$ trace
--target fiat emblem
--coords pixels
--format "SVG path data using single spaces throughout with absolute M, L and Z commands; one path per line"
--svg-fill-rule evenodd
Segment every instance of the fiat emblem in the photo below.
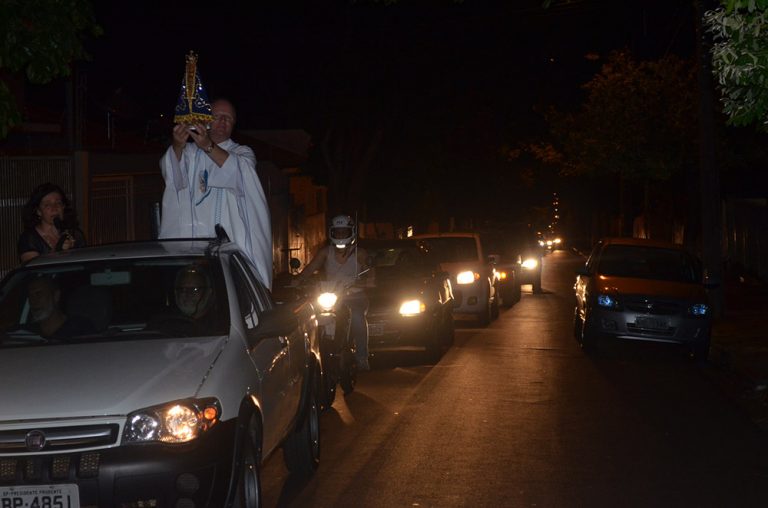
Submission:
M 27 448 L 30 452 L 34 452 L 41 451 L 45 447 L 46 443 L 46 436 L 42 431 L 34 430 L 27 433 L 25 439 L 25 443 Z

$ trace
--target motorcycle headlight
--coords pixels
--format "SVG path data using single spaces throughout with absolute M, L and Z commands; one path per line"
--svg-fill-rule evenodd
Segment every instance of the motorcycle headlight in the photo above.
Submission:
M 190 400 L 178 401 L 159 406 L 142 409 L 128 415 L 126 424 L 123 434 L 123 444 L 152 442 L 171 443 L 184 443 L 194 440 L 217 423 L 221 414 L 220 403 L 213 398 L 203 400 Z
M 470 284 L 479 279 L 480 277 L 479 273 L 471 271 L 463 271 L 458 273 L 456 279 L 458 284 Z
M 538 265 L 538 261 L 534 258 L 527 258 L 522 262 L 522 266 L 524 269 L 531 270 L 535 269 Z
M 426 308 L 425 304 L 421 301 L 417 299 L 409 300 L 402 302 L 399 309 L 399 313 L 404 316 L 413 316 L 418 315 L 425 312 Z
M 336 294 L 330 292 L 326 292 L 320 294 L 317 298 L 317 302 L 320 307 L 322 311 L 328 312 L 328 311 L 332 310 L 336 303 L 338 298 Z

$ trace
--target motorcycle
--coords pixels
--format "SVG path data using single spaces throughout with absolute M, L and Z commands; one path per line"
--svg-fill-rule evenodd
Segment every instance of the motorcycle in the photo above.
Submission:
M 318 328 L 320 336 L 320 348 L 322 360 L 326 374 L 326 407 L 330 407 L 335 399 L 337 385 L 341 387 L 345 395 L 353 393 L 357 378 L 357 365 L 355 359 L 356 345 L 350 332 L 351 326 L 351 312 L 348 306 L 344 305 L 343 300 L 347 288 L 339 288 L 329 281 L 321 281 L 319 285 L 318 294 L 315 300 L 318 310 Z

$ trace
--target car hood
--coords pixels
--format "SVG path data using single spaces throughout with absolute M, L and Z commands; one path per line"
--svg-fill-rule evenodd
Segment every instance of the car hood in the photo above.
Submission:
M 366 288 L 366 293 L 368 297 L 371 313 L 375 309 L 381 309 L 394 306 L 398 307 L 404 300 L 418 297 L 422 293 L 427 283 L 423 278 L 391 277 L 386 279 L 378 278 L 376 287 Z
M 226 337 L 164 340 L 147 340 L 0 349 L 0 400 L 4 401 L 0 420 L 11 421 L 15 420 L 120 415 L 145 407 L 195 395 L 226 342 Z
M 602 275 L 595 278 L 595 286 L 598 291 L 609 293 L 614 292 L 627 295 L 640 295 L 657 298 L 665 298 L 688 301 L 706 301 L 706 294 L 702 285 L 669 281 L 609 276 Z
M 461 262 L 440 262 L 441 269 L 449 273 L 454 279 L 459 272 L 470 270 L 482 273 L 488 269 L 486 265 L 477 261 L 465 261 Z

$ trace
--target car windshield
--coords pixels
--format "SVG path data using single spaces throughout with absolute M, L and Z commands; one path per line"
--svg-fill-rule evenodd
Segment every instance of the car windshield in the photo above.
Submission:
M 425 254 L 417 248 L 408 246 L 404 247 L 367 248 L 370 257 L 376 270 L 376 278 L 379 279 L 393 277 L 409 277 L 424 276 L 431 273 L 432 269 L 428 262 Z
M 475 238 L 471 237 L 435 237 L 422 240 L 427 243 L 429 252 L 434 255 L 438 262 L 444 263 L 459 262 L 472 262 L 477 261 L 479 256 L 477 250 Z
M 228 333 L 229 325 L 228 303 L 220 262 L 205 258 L 142 258 L 89 262 L 24 268 L 11 274 L 0 289 L 0 347 L 104 341 L 221 335 Z
M 699 281 L 699 268 L 693 257 L 681 250 L 627 245 L 608 245 L 602 251 L 597 269 L 598 273 L 603 275 L 612 276 L 694 283 Z

